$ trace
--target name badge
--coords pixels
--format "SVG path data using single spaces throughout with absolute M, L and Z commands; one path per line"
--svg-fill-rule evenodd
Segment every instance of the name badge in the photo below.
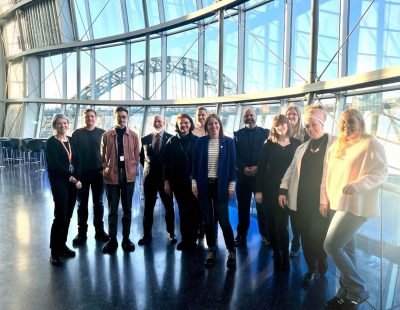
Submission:
M 120 162 L 124 162 L 124 156 L 120 156 L 119 158 Z
M 74 173 L 74 168 L 72 164 L 70 164 L 69 167 L 69 173 L 72 174 Z

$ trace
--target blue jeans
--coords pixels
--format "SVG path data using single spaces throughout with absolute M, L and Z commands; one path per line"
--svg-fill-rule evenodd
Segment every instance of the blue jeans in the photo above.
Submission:
M 337 211 L 336 212 L 333 217 L 328 230 L 324 244 L 324 248 L 327 254 L 331 256 L 337 267 L 341 272 L 340 279 L 340 287 L 337 294 L 337 297 L 344 298 L 359 302 L 365 301 L 369 295 L 364 280 L 358 275 L 356 267 L 356 240 L 355 236 L 360 227 L 367 221 L 366 217 L 357 216 L 349 212 Z

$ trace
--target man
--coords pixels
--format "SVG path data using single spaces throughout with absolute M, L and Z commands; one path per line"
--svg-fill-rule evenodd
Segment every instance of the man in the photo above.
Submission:
M 198 107 L 196 110 L 196 116 L 195 114 L 196 124 L 194 130 L 191 132 L 195 135 L 199 137 L 204 136 L 205 134 L 204 124 L 206 119 L 208 115 L 207 111 L 205 107 Z
M 235 239 L 235 246 L 239 246 L 246 245 L 246 240 L 250 222 L 250 207 L 252 194 L 255 194 L 255 178 L 257 171 L 257 165 L 260 153 L 264 142 L 269 136 L 269 130 L 256 126 L 257 118 L 256 111 L 250 107 L 245 110 L 243 117 L 243 121 L 246 126 L 233 134 L 236 142 L 238 178 L 236 190 L 238 207 L 238 218 L 237 235 Z M 268 243 L 265 224 L 262 220 L 260 205 L 256 204 L 259 229 L 261 235 L 264 243 Z
M 103 248 L 103 253 L 111 254 L 117 250 L 118 244 L 117 239 L 118 217 L 118 209 L 120 198 L 122 205 L 123 212 L 122 221 L 122 235 L 123 233 L 122 247 L 124 251 L 131 252 L 135 250 L 135 246 L 129 238 L 130 232 L 132 199 L 134 191 L 137 164 L 139 160 L 140 141 L 137 134 L 127 127 L 128 119 L 128 110 L 123 107 L 118 107 L 115 112 L 116 127 L 103 134 L 102 145 L 102 156 L 103 174 L 106 185 L 106 192 L 108 201 L 109 211 L 108 222 L 109 220 L 109 233 L 110 239 Z
M 164 150 L 167 142 L 171 135 L 164 131 L 164 122 L 160 115 L 155 115 L 153 119 L 153 133 L 149 134 L 141 139 L 142 145 L 140 155 L 140 162 L 144 169 L 143 172 L 143 183 L 145 204 L 144 208 L 143 225 L 143 236 L 138 242 L 139 245 L 146 245 L 152 241 L 152 235 L 153 217 L 154 209 L 157 197 L 158 192 L 165 209 L 165 215 L 166 227 L 168 234 L 168 241 L 173 244 L 178 241 L 175 239 L 174 226 L 175 219 L 173 201 L 172 195 L 167 195 L 164 190 L 163 170 L 164 160 Z
M 89 190 L 92 189 L 93 213 L 93 222 L 95 229 L 95 240 L 108 241 L 110 237 L 105 233 L 104 228 L 103 217 L 104 213 L 103 196 L 104 185 L 102 173 L 102 166 L 100 150 L 102 136 L 105 130 L 95 127 L 97 113 L 92 109 L 86 109 L 84 113 L 85 127 L 75 130 L 72 136 L 77 146 L 82 169 L 81 178 L 82 187 L 78 194 L 78 234 L 73 240 L 73 244 L 76 246 L 83 244 L 87 238 L 87 231 Z

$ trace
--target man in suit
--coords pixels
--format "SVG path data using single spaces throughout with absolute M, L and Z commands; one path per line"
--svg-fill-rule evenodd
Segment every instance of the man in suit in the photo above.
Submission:
M 237 154 L 236 161 L 238 173 L 238 177 L 236 189 L 237 202 L 238 206 L 238 218 L 237 235 L 235 239 L 235 246 L 241 246 L 246 245 L 246 240 L 250 222 L 250 207 L 252 195 L 255 191 L 255 181 L 259 156 L 264 142 L 269 137 L 269 130 L 256 126 L 257 118 L 255 110 L 250 107 L 245 110 L 243 117 L 243 121 L 246 126 L 234 133 L 234 137 L 236 144 L 236 150 Z M 260 213 L 260 206 L 256 204 L 259 230 L 265 244 L 269 243 L 265 225 L 262 219 L 264 218 Z
M 175 219 L 173 201 L 172 195 L 167 195 L 164 190 L 163 172 L 164 158 L 164 150 L 167 142 L 171 135 L 164 131 L 164 122 L 160 115 L 155 115 L 153 121 L 153 133 L 149 134 L 142 138 L 142 145 L 140 155 L 140 161 L 144 169 L 143 172 L 143 177 L 144 197 L 145 201 L 143 221 L 143 236 L 138 242 L 139 245 L 145 245 L 151 242 L 152 238 L 153 214 L 157 196 L 158 192 L 165 209 L 165 215 L 166 227 L 168 234 L 168 241 L 173 244 L 177 242 L 174 231 L 174 225 Z

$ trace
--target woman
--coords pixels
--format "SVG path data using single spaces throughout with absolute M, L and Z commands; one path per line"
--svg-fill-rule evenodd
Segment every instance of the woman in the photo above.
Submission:
M 178 205 L 180 218 L 180 226 L 182 241 L 177 246 L 177 250 L 193 250 L 196 248 L 197 234 L 197 224 L 200 217 L 200 207 L 197 199 L 193 194 L 191 188 L 191 174 L 193 153 L 198 137 L 192 134 L 194 126 L 193 120 L 188 114 L 180 113 L 177 117 L 175 128 L 176 136 L 170 138 L 167 143 L 165 148 L 164 181 L 164 190 L 169 196 L 173 192 Z
M 284 115 L 281 114 L 274 117 L 269 137 L 263 146 L 258 164 L 258 169 L 256 179 L 256 192 L 255 196 L 256 202 L 260 204 L 266 217 L 264 221 L 266 224 L 274 253 L 274 269 L 278 271 L 286 271 L 290 269 L 289 258 L 289 243 L 288 224 L 289 210 L 286 208 L 281 208 L 278 203 L 279 189 L 281 180 L 292 160 L 297 147 L 301 144 L 299 140 L 293 138 L 289 121 Z
M 77 148 L 73 140 L 66 135 L 69 128 L 69 122 L 67 117 L 62 114 L 55 114 L 52 125 L 57 134 L 48 139 L 46 143 L 46 159 L 48 170 L 48 174 L 55 207 L 54 210 L 54 218 L 51 230 L 50 241 L 51 254 L 50 259 L 51 264 L 57 266 L 61 265 L 60 256 L 65 257 L 75 257 L 75 252 L 67 247 L 66 243 L 69 226 L 77 196 L 77 190 L 81 188 L 82 184 L 79 180 L 80 174 L 80 164 L 78 156 Z
M 281 182 L 280 189 L 279 204 L 284 208 L 287 204 L 290 210 L 296 211 L 298 219 L 299 227 L 303 249 L 303 253 L 308 267 L 308 271 L 303 278 L 302 286 L 309 286 L 321 275 L 325 274 L 328 268 L 327 261 L 327 256 L 323 248 L 323 244 L 329 223 L 327 218 L 321 216 L 319 211 L 320 199 L 320 188 L 327 148 L 332 144 L 332 137 L 324 132 L 324 125 L 326 118 L 326 113 L 322 105 L 314 104 L 306 107 L 304 115 L 304 122 L 307 133 L 310 139 L 298 147 L 295 153 L 294 157 Z
M 233 268 L 236 264 L 236 254 L 234 246 L 234 240 L 233 231 L 229 220 L 228 203 L 229 199 L 233 196 L 235 188 L 236 168 L 236 155 L 234 139 L 224 136 L 223 131 L 222 123 L 217 114 L 210 114 L 205 121 L 205 128 L 207 135 L 199 138 L 194 151 L 192 174 L 192 192 L 199 200 L 204 220 L 206 234 L 206 238 L 209 249 L 209 253 L 205 263 L 206 267 L 212 267 L 216 262 L 216 240 L 215 227 L 214 223 L 218 221 L 221 227 L 228 252 L 227 268 Z
M 195 117 L 196 121 L 196 123 L 195 127 L 193 130 L 193 134 L 199 137 L 203 136 L 206 134 L 205 125 L 205 121 L 208 115 L 207 109 L 204 107 L 201 106 L 196 109 Z
M 342 113 L 339 123 L 339 135 L 337 140 L 328 151 L 326 172 L 324 176 L 321 188 L 321 214 L 326 216 L 329 208 L 336 211 L 331 221 L 324 244 L 325 251 L 332 258 L 340 272 L 340 286 L 336 296 L 326 303 L 326 307 L 330 309 L 344 308 L 349 309 L 355 309 L 361 303 L 368 299 L 369 295 L 364 280 L 358 275 L 356 267 L 356 244 L 355 235 L 364 222 L 370 217 L 379 215 L 378 201 L 378 188 L 387 179 L 388 171 L 385 152 L 382 145 L 373 136 L 366 134 L 364 121 L 360 111 L 353 109 L 347 109 Z

